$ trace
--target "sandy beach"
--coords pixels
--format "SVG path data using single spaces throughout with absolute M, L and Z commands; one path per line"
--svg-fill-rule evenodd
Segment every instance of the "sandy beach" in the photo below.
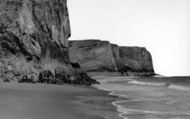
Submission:
M 36 84 L 28 84 L 8 83 L 4 83 L 0 82 L 0 119 L 119 119 L 118 114 L 115 107 L 111 103 L 118 97 L 109 96 L 107 91 L 101 91 L 91 87 L 82 86 L 64 85 L 58 85 Z

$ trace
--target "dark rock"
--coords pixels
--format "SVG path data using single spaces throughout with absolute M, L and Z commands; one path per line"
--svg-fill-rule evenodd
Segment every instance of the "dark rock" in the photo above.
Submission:
M 69 75 L 67 73 L 63 72 L 59 73 L 56 73 L 55 75 L 56 81 L 57 79 L 57 84 L 66 83 L 71 84 L 71 80 Z
M 75 79 L 70 82 L 73 84 L 82 84 L 89 85 L 94 84 L 98 84 L 100 83 L 90 77 L 84 72 L 79 72 L 74 75 L 76 75 L 76 79 Z
M 38 82 L 41 83 L 56 83 L 55 80 L 55 78 L 51 71 L 47 70 L 44 71 L 39 74 L 39 78 Z
M 4 79 L 3 82 L 7 82 L 7 83 L 12 81 L 8 79 Z
M 81 68 L 79 64 L 80 63 L 72 63 L 71 61 L 71 65 L 73 68 L 80 69 Z
M 36 83 L 34 79 L 34 77 L 29 77 L 26 75 L 24 76 L 17 82 L 22 83 Z
M 65 84 L 63 83 L 71 84 L 75 84 L 88 85 L 95 84 L 99 83 L 95 80 L 91 78 L 84 72 L 73 71 L 75 72 L 73 73 L 72 71 L 72 74 L 68 75 L 70 74 L 62 72 L 60 73 L 55 73 L 55 74 L 54 76 L 52 72 L 47 70 L 48 71 L 45 71 L 41 72 L 39 76 L 39 81 L 37 82 L 41 83 L 56 84 Z
M 6 72 L 2 73 L 2 71 L 0 76 L 2 80 L 3 79 L 4 82 L 8 82 L 15 81 L 16 77 L 14 73 L 15 72 L 13 72 L 9 71 L 11 72 Z

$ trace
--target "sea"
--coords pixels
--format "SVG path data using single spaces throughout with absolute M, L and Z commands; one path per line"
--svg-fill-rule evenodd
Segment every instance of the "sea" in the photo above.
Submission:
M 117 107 L 117 111 L 119 112 L 119 116 L 124 119 L 190 119 L 190 77 L 167 77 L 158 76 L 154 77 L 117 77 L 103 78 L 98 80 L 101 84 L 99 85 L 95 85 L 95 87 L 101 90 L 105 90 L 110 92 L 109 95 L 119 96 L 118 100 L 117 100 L 111 103 Z

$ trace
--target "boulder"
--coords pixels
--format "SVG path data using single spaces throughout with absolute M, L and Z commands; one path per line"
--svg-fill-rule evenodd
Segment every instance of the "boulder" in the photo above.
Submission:
M 28 75 L 23 76 L 20 80 L 17 81 L 20 83 L 36 83 L 35 80 L 33 76 L 32 77 L 28 77 Z
M 46 70 L 44 71 L 39 74 L 39 78 L 38 82 L 43 83 L 55 83 L 55 78 L 52 72 L 48 70 Z

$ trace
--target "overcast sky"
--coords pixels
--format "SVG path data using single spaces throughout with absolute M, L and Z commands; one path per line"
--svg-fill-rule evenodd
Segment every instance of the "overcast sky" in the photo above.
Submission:
M 124 46 L 143 46 L 147 48 L 151 53 L 153 57 L 153 61 L 155 70 L 158 73 L 169 76 L 174 75 L 190 75 L 190 0 L 68 0 L 68 4 L 69 12 L 70 16 L 72 37 L 70 39 L 74 40 L 81 39 L 95 39 L 108 40 L 113 43 Z

